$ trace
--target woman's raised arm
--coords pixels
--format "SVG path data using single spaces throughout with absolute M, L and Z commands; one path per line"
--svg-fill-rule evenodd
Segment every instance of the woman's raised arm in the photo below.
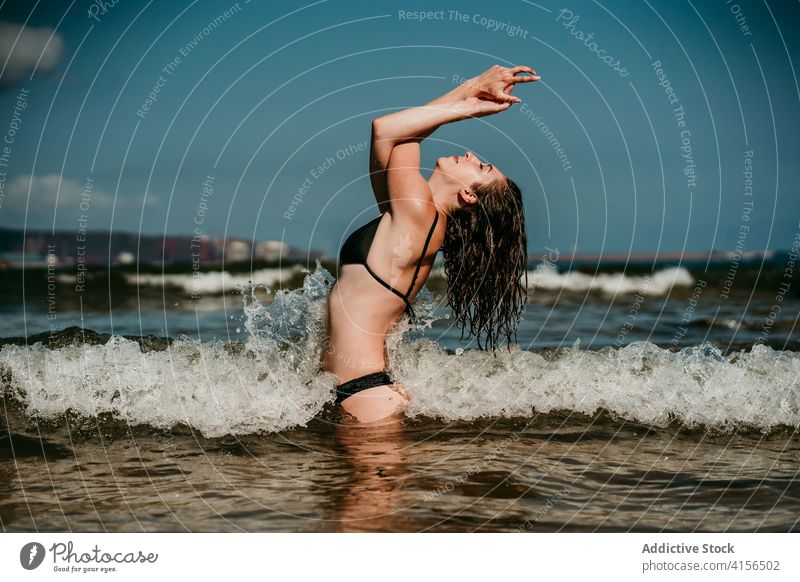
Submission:
M 393 219 L 402 216 L 414 222 L 425 221 L 423 215 L 430 215 L 433 196 L 427 181 L 420 173 L 420 138 L 412 138 L 398 141 L 391 151 L 387 174 L 387 182 L 388 198 L 391 204 Z M 426 128 L 440 117 L 453 121 L 496 114 L 511 107 L 511 101 L 502 102 L 472 97 L 458 101 L 419 108 L 414 119 L 415 127 Z
M 449 106 L 469 99 L 492 100 L 498 103 L 509 103 L 519 102 L 518 98 L 509 95 L 516 83 L 535 81 L 540 79 L 530 67 L 521 66 L 510 68 L 495 65 L 480 75 L 459 85 L 447 93 L 422 106 L 399 111 L 373 120 L 370 159 L 370 174 L 372 187 L 381 212 L 388 209 L 389 197 L 386 172 L 388 168 L 392 151 L 399 143 L 410 140 L 422 141 L 443 124 L 464 119 L 465 106 L 455 109 Z M 530 73 L 534 76 L 516 76 L 521 72 Z M 470 104 L 466 109 L 473 109 Z
M 374 119 L 372 125 L 370 160 L 370 175 L 372 187 L 381 212 L 387 211 L 389 202 L 387 179 L 386 173 L 393 148 L 404 139 L 423 139 L 432 133 L 439 125 L 429 128 L 418 136 L 411 135 L 408 127 L 403 127 L 403 120 L 407 115 L 401 115 L 412 110 L 406 110 Z M 428 103 L 424 107 L 462 100 L 470 96 L 468 87 L 460 85 L 449 92 Z M 388 122 L 387 117 L 396 116 Z

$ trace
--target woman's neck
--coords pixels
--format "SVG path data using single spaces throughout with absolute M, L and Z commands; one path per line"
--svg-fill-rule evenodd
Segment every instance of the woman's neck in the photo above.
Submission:
M 454 210 L 458 208 L 458 197 L 457 192 L 453 193 L 453 186 L 450 181 L 440 175 L 438 172 L 434 171 L 428 179 L 428 184 L 431 190 L 434 202 L 437 207 L 449 214 Z

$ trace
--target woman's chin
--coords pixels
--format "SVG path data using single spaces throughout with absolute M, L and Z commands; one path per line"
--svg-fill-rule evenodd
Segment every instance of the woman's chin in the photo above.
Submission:
M 455 163 L 451 157 L 441 157 L 437 159 L 435 169 L 439 169 L 441 171 L 447 168 Z

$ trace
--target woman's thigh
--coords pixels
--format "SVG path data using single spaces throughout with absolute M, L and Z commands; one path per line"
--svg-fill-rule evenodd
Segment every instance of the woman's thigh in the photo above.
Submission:
M 402 413 L 410 399 L 402 386 L 396 384 L 372 387 L 361 391 L 343 400 L 341 404 L 343 410 L 354 417 L 359 423 L 369 423 L 382 421 Z

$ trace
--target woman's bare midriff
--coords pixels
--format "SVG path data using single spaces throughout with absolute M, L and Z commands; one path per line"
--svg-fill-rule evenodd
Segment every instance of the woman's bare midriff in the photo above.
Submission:
M 375 281 L 362 265 L 351 264 L 341 266 L 340 276 L 332 288 L 328 302 L 327 342 L 323 350 L 323 370 L 335 373 L 341 383 L 375 372 L 385 370 L 388 364 L 385 343 L 387 335 L 403 314 L 405 305 L 403 301 Z M 379 421 L 400 413 L 408 402 L 408 398 L 401 386 L 395 384 L 378 386 L 360 391 L 342 402 L 343 409 L 364 424 Z
M 341 266 L 339 278 L 332 288 L 328 302 L 328 340 L 323 355 L 323 369 L 335 373 L 342 383 L 367 374 L 385 369 L 388 363 L 386 359 L 385 340 L 390 330 L 402 316 L 405 306 L 402 300 L 376 282 L 361 264 Z
M 335 374 L 341 384 L 371 373 L 385 370 L 389 367 L 385 344 L 388 334 L 402 317 L 407 306 L 404 301 L 382 285 L 360 264 L 346 264 L 340 266 L 338 278 L 331 290 L 328 300 L 326 339 L 322 355 L 322 369 Z M 420 234 L 392 228 L 391 216 L 387 212 L 378 228 L 367 260 L 374 272 L 401 293 L 408 291 L 422 247 L 408 242 L 420 238 Z M 393 384 L 365 389 L 341 402 L 343 409 L 357 417 L 362 422 L 371 422 L 366 418 L 390 416 L 392 410 L 400 410 L 409 400 L 401 385 Z M 440 236 L 435 236 L 422 263 L 409 299 L 411 302 L 425 283 L 441 241 Z M 401 266 L 391 249 L 403 249 L 406 260 Z

